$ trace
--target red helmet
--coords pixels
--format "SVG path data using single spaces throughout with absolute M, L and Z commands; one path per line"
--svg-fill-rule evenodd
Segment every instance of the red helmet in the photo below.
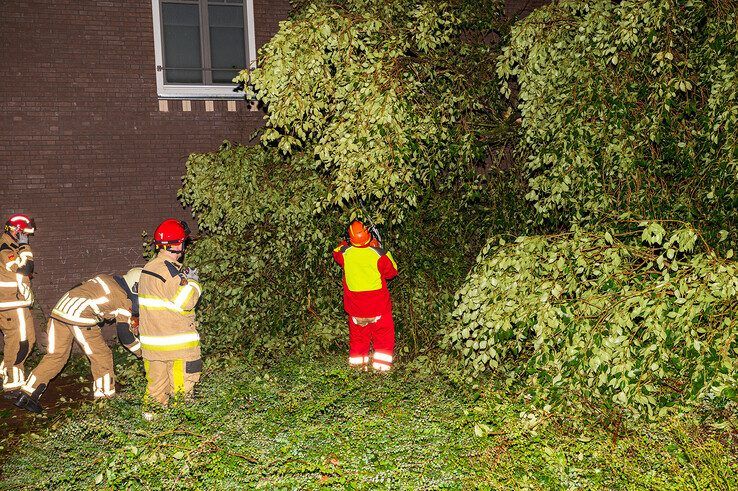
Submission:
M 362 247 L 368 245 L 372 239 L 372 237 L 370 233 L 364 225 L 359 221 L 353 221 L 350 225 L 348 229 L 348 233 L 350 241 L 352 245 Z
M 186 222 L 170 218 L 162 222 L 156 229 L 154 233 L 154 243 L 159 247 L 163 247 L 171 245 L 176 245 L 184 243 L 190 235 L 190 230 Z
M 8 219 L 5 225 L 5 230 L 17 234 L 21 233 L 26 234 L 33 234 L 35 231 L 35 223 L 33 219 L 23 214 L 15 214 Z

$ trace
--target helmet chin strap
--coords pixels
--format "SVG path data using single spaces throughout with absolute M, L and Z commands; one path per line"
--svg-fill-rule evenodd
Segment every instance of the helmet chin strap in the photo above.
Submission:
M 184 253 L 184 246 L 182 249 L 178 250 L 173 250 L 170 245 L 158 245 L 156 246 L 157 250 L 163 250 L 175 255 L 177 255 L 177 259 L 181 259 L 183 257 Z

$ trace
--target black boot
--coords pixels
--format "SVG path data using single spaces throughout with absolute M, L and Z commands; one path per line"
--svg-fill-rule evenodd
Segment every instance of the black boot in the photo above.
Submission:
M 43 413 L 44 409 L 39 402 L 40 397 L 46 389 L 46 384 L 40 384 L 31 395 L 23 393 L 17 399 L 14 403 L 15 406 L 37 414 Z
M 21 394 L 21 391 L 16 389 L 16 390 L 3 391 L 3 398 L 7 400 L 14 400 L 18 398 Z
M 38 401 L 35 400 L 30 396 L 26 394 L 22 394 L 14 403 L 15 406 L 29 411 L 38 414 L 42 413 L 44 409 L 43 408 Z

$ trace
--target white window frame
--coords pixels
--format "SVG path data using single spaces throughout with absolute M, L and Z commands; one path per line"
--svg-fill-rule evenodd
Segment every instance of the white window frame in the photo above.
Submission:
M 157 86 L 157 96 L 161 99 L 243 99 L 243 93 L 232 92 L 236 85 L 172 84 L 165 83 L 163 65 L 163 38 L 161 16 L 161 4 L 163 0 L 152 0 L 152 7 L 155 59 L 155 70 Z M 256 69 L 256 47 L 254 23 L 254 13 L 253 0 L 244 0 L 243 5 L 246 10 L 246 23 L 247 61 L 249 69 Z

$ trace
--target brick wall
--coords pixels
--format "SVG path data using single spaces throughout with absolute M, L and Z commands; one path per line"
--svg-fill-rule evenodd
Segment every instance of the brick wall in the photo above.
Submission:
M 36 218 L 38 231 L 32 242 L 37 260 L 34 289 L 42 307 L 47 311 L 67 288 L 99 272 L 120 272 L 141 263 L 140 232 L 153 229 L 164 217 L 190 218 L 175 197 L 188 153 L 215 149 L 224 138 L 248 143 L 249 136 L 262 122 L 262 113 L 249 111 L 245 102 L 237 101 L 233 112 L 228 111 L 226 101 L 214 101 L 212 112 L 205 112 L 205 101 L 192 101 L 189 113 L 182 110 L 182 101 L 168 101 L 168 112 L 161 112 L 156 92 L 151 2 L 147 0 L 104 1 L 84 0 L 0 1 L 0 218 L 14 212 L 25 212 Z M 289 0 L 254 0 L 256 39 L 259 46 L 272 36 L 289 11 Z
M 505 11 L 507 16 L 511 18 L 523 18 L 537 8 L 542 6 L 551 2 L 551 0 L 505 0 Z

